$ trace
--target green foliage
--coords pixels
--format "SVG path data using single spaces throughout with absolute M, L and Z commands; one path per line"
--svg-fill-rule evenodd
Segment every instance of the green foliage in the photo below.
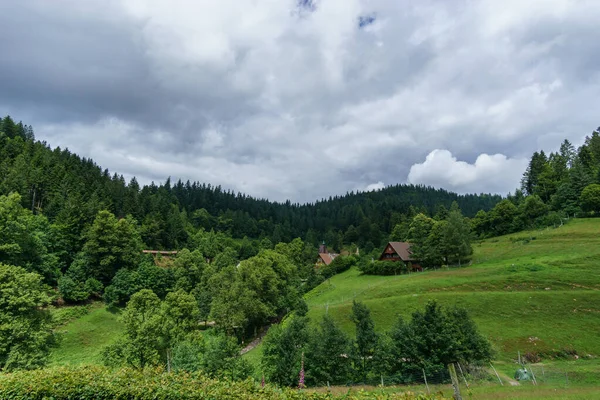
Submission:
M 23 267 L 29 271 L 38 273 L 43 276 L 46 283 L 55 284 L 60 274 L 57 257 L 50 252 L 50 236 L 51 230 L 46 218 L 40 215 L 36 215 L 21 206 L 21 196 L 15 193 L 11 193 L 7 196 L 0 195 L 0 262 Z
M 251 380 L 240 382 L 210 379 L 201 373 L 190 373 L 166 374 L 160 370 L 143 370 L 121 369 L 113 370 L 96 366 L 88 366 L 77 368 L 54 368 L 42 371 L 31 371 L 0 375 L 0 398 L 19 400 L 40 400 L 45 399 L 66 400 L 70 399 L 91 400 L 133 399 L 141 400 L 152 399 L 170 400 L 207 398 L 234 400 L 238 399 L 257 400 L 320 400 L 331 399 L 362 400 L 373 399 L 375 395 L 379 400 L 443 400 L 442 395 L 417 395 L 409 393 L 378 393 L 359 391 L 341 395 L 285 389 L 280 389 L 270 385 L 263 387 Z
M 365 382 L 369 373 L 373 370 L 373 357 L 378 346 L 379 336 L 375 331 L 375 325 L 370 313 L 370 311 L 364 303 L 353 301 L 351 319 L 356 327 L 356 332 L 354 344 L 352 351 L 355 369 L 359 377 Z
M 41 276 L 35 273 L 31 273 L 22 268 L 4 264 L 0 264 L 0 370 L 30 369 L 39 368 L 46 364 L 50 348 L 57 342 L 52 330 L 53 326 L 51 316 L 47 308 L 52 299 L 49 292 L 50 288 L 43 284 Z
M 159 364 L 159 341 L 162 328 L 160 313 L 161 300 L 150 290 L 144 289 L 133 295 L 127 305 L 121 317 L 125 327 L 125 334 L 119 341 L 107 347 L 103 353 L 104 363 L 109 366 L 120 365 L 124 363 L 136 368 L 143 368 L 147 366 Z
M 161 330 L 159 340 L 167 362 L 168 370 L 171 370 L 172 351 L 173 347 L 178 343 L 183 341 L 191 334 L 198 329 L 199 315 L 198 307 L 194 296 L 183 291 L 179 290 L 180 291 L 168 293 L 161 305 L 160 312 L 160 320 Z
M 70 276 L 66 275 L 59 278 L 58 283 L 58 289 L 60 294 L 63 299 L 69 302 L 78 302 L 83 301 L 88 299 L 91 293 L 86 287 L 79 282 L 74 281 Z
M 428 238 L 434 226 L 435 222 L 434 220 L 421 213 L 414 217 L 410 225 L 410 229 L 408 234 L 411 245 L 411 251 L 416 260 L 428 260 L 430 257 L 430 249 L 428 245 Z
M 350 339 L 346 335 L 329 315 L 325 314 L 320 324 L 318 329 L 312 332 L 305 351 L 305 377 L 307 385 L 315 386 L 317 385 L 324 386 L 328 382 L 331 384 L 346 384 L 351 375 L 352 366 L 350 357 L 351 345 Z
M 424 311 L 419 310 L 413 313 L 410 321 L 405 322 L 401 317 L 388 334 L 391 340 L 386 343 L 390 348 L 383 347 L 379 350 L 391 351 L 392 356 L 387 362 L 389 368 L 386 372 L 391 376 L 395 376 L 408 381 L 421 374 L 423 369 L 428 374 L 439 374 L 444 372 L 448 364 L 457 362 L 472 363 L 489 361 L 492 356 L 491 345 L 478 331 L 466 310 L 458 308 L 444 309 L 433 300 L 427 304 Z M 378 359 L 385 359 L 387 355 L 380 355 Z
M 172 359 L 171 361 L 173 372 L 194 372 L 202 370 L 202 357 L 205 347 L 202 336 L 198 336 L 195 341 L 187 339 L 176 343 L 172 351 Z
M 590 184 L 584 188 L 581 194 L 581 203 L 583 210 L 596 213 L 600 213 L 600 184 Z
M 325 279 L 326 279 L 334 275 L 345 271 L 354 266 L 358 264 L 359 259 L 353 255 L 347 256 L 339 256 L 334 259 L 329 265 L 322 266 L 319 270 L 319 274 Z
M 110 211 L 103 210 L 98 213 L 92 225 L 85 235 L 86 240 L 82 250 L 82 257 L 84 261 L 84 269 L 87 277 L 92 277 L 108 285 L 118 270 L 122 268 L 133 269 L 137 266 L 140 260 L 142 245 L 141 239 L 134 220 L 129 217 L 118 220 Z
M 470 224 L 463 216 L 460 210 L 451 210 L 445 224 L 444 223 L 441 230 L 442 235 L 440 244 L 438 247 L 446 256 L 447 264 L 456 263 L 460 265 L 462 261 L 466 260 L 473 252 L 471 244 L 471 237 Z
M 266 380 L 281 386 L 286 386 L 293 387 L 298 385 L 298 376 L 301 366 L 302 354 L 309 338 L 308 321 L 306 317 L 299 315 L 291 318 L 286 324 L 272 325 L 263 341 L 263 346 L 261 362 L 262 371 L 264 372 Z
M 215 333 L 206 337 L 206 343 L 205 350 L 202 357 L 202 370 L 211 377 L 226 378 L 233 380 L 240 380 L 245 379 L 252 374 L 252 367 L 246 360 L 241 357 L 237 341 L 233 338 L 222 333 Z
M 235 332 L 241 336 L 255 328 L 263 325 L 271 318 L 280 313 L 290 311 L 297 304 L 300 294 L 298 289 L 299 285 L 297 267 L 291 263 L 287 257 L 271 250 L 264 250 L 256 256 L 243 261 L 236 267 L 232 266 L 225 268 L 210 278 L 211 291 L 214 295 L 211 307 L 211 314 L 217 324 L 231 333 Z
M 361 258 L 358 264 L 358 268 L 363 274 L 370 275 L 396 275 L 408 272 L 408 267 L 403 262 L 399 261 L 383 261 L 375 260 L 368 256 Z

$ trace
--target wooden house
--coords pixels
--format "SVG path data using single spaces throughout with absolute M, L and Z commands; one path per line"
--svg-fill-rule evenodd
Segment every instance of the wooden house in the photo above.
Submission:
M 419 261 L 414 258 L 410 249 L 410 243 L 406 242 L 389 242 L 386 246 L 378 260 L 381 261 L 402 261 L 407 265 L 412 266 L 412 271 L 422 271 L 422 267 L 419 262 Z

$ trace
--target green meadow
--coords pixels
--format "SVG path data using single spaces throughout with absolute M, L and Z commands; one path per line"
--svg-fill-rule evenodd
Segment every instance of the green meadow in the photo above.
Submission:
M 522 232 L 476 243 L 472 264 L 468 266 L 389 277 L 365 276 L 355 269 L 336 275 L 306 295 L 311 318 L 316 321 L 325 312 L 330 313 L 348 333 L 353 334 L 353 326 L 349 318 L 353 299 L 366 303 L 370 308 L 379 330 L 389 329 L 400 316 L 407 317 L 430 300 L 435 300 L 444 305 L 456 305 L 467 308 L 481 330 L 494 344 L 498 360 L 507 362 L 516 358 L 519 350 L 522 354 L 533 352 L 547 359 L 555 359 L 567 353 L 577 354 L 582 360 L 600 355 L 600 277 L 600 219 L 578 219 L 556 229 Z
M 89 364 L 101 364 L 101 351 L 106 345 L 110 344 L 119 337 L 123 330 L 123 326 L 118 319 L 118 313 L 108 311 L 103 303 L 95 303 L 86 307 L 69 307 L 53 311 L 56 319 L 66 321 L 55 329 L 59 335 L 59 347 L 51 353 L 50 366 Z M 64 315 L 66 311 L 72 315 Z M 67 310 L 77 310 L 70 313 Z

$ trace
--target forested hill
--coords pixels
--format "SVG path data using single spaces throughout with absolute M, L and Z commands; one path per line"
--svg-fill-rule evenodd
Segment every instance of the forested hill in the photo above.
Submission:
M 159 249 L 178 249 L 186 244 L 189 226 L 226 232 L 233 237 L 269 238 L 274 244 L 300 237 L 313 244 L 323 240 L 336 247 L 345 242 L 353 242 L 361 246 L 380 246 L 394 226 L 420 211 L 424 211 L 431 215 L 456 201 L 466 216 L 473 216 L 480 210 L 489 210 L 502 199 L 496 195 L 460 195 L 439 189 L 410 185 L 395 185 L 376 192 L 346 194 L 308 204 L 278 203 L 224 190 L 220 186 L 168 180 L 164 184 L 140 186 L 134 177 L 129 183 L 120 175 L 104 170 L 91 159 L 79 156 L 59 147 L 53 149 L 45 142 L 36 141 L 31 126 L 15 122 L 8 116 L 0 122 L 0 195 L 19 192 L 23 207 L 45 216 L 53 223 L 68 227 L 74 239 L 79 237 L 84 228 L 93 221 L 99 210 L 107 209 L 120 218 L 130 214 L 139 222 L 145 246 Z

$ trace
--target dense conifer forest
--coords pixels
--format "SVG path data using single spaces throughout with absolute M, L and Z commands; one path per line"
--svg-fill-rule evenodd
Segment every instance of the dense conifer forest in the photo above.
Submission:
M 50 222 L 63 226 L 69 226 L 68 233 L 77 238 L 92 221 L 99 210 L 108 210 L 118 218 L 130 215 L 140 223 L 143 241 L 148 248 L 175 250 L 185 246 L 189 238 L 188 226 L 227 233 L 234 238 L 268 238 L 272 243 L 287 242 L 298 237 L 314 245 L 324 240 L 338 250 L 342 245 L 351 243 L 372 248 L 380 246 L 395 225 L 410 215 L 422 212 L 433 215 L 440 206 L 448 208 L 455 200 L 466 216 L 473 216 L 480 210 L 489 210 L 502 199 L 499 195 L 475 194 L 460 195 L 431 187 L 398 184 L 376 192 L 350 193 L 316 201 L 310 204 L 280 203 L 255 198 L 205 183 L 167 180 L 163 183 L 141 186 L 134 177 L 127 183 L 122 175 L 104 170 L 91 159 L 83 158 L 66 149 L 52 148 L 45 142 L 35 141 L 33 129 L 6 116 L 1 123 L 0 132 L 4 132 L 0 139 L 0 194 L 19 193 L 23 207 L 47 217 Z

